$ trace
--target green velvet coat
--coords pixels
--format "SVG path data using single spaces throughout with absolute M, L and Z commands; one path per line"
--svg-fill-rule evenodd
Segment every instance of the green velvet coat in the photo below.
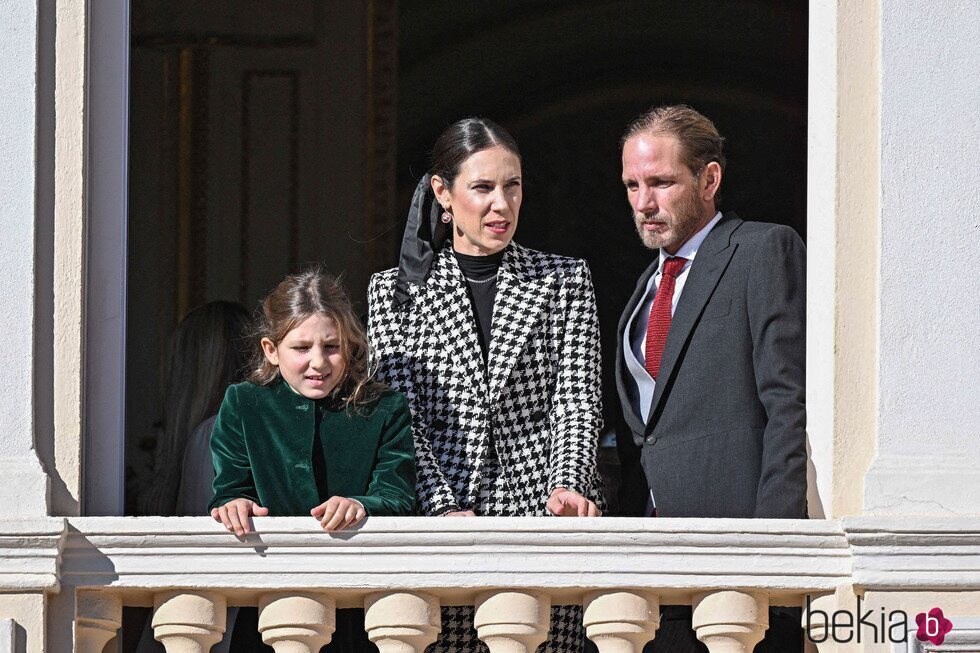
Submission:
M 403 394 L 387 390 L 372 404 L 349 410 L 325 400 L 314 401 L 292 391 L 285 382 L 280 380 L 266 387 L 247 382 L 230 386 L 221 405 L 211 438 L 212 459 L 216 474 L 209 510 L 238 498 L 250 499 L 269 509 L 271 516 L 303 516 L 332 496 L 342 496 L 360 501 L 369 516 L 411 514 L 414 506 L 416 474 L 410 410 Z

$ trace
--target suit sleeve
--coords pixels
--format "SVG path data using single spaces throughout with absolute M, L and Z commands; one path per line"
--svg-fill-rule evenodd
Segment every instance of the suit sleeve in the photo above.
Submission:
M 591 277 L 587 264 L 582 260 L 561 287 L 559 306 L 563 312 L 564 320 L 556 320 L 556 334 L 559 369 L 551 406 L 551 453 L 549 473 L 549 488 L 566 487 L 603 505 L 596 465 L 598 435 L 602 425 L 601 408 L 601 357 L 597 309 Z
M 207 507 L 208 511 L 221 506 L 234 499 L 245 498 L 260 503 L 254 481 L 251 464 L 245 443 L 244 433 L 236 386 L 230 386 L 227 390 L 219 411 L 210 440 L 211 452 L 215 475 L 212 485 L 213 495 Z
M 801 239 L 791 228 L 783 227 L 768 232 L 754 257 L 748 280 L 748 300 L 749 324 L 753 347 L 753 362 L 758 396 L 767 414 L 755 514 L 759 518 L 801 518 L 806 516 L 806 474 L 805 349 L 806 283 L 805 279 L 806 251 Z
M 409 405 L 417 405 L 412 373 L 413 363 L 408 352 L 404 351 L 404 341 L 402 337 L 402 314 L 392 306 L 394 287 L 394 278 L 385 278 L 382 273 L 373 276 L 369 285 L 368 296 L 369 313 L 368 320 L 368 336 L 371 347 L 372 368 L 376 370 L 376 378 L 393 389 L 406 395 Z M 419 410 L 411 410 L 411 430 L 413 434 L 417 476 L 417 498 L 419 512 L 423 515 L 436 515 L 444 512 L 461 509 L 432 450 L 428 430 Z
M 390 403 L 388 414 L 380 440 L 371 480 L 366 495 L 349 497 L 360 502 L 369 516 L 389 516 L 410 515 L 414 508 L 415 499 L 416 469 L 411 422 L 411 413 L 404 395 L 399 394 Z

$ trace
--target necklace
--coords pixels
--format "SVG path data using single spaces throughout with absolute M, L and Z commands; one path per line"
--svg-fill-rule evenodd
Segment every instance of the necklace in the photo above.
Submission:
M 468 282 L 473 283 L 481 284 L 490 282 L 495 280 L 497 276 L 496 273 L 490 277 L 486 279 L 478 280 L 463 276 Z

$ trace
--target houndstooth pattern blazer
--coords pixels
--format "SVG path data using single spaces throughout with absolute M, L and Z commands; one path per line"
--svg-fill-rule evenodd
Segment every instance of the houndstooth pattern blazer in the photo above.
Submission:
M 546 515 L 546 498 L 555 487 L 566 487 L 602 504 L 596 467 L 597 436 L 601 427 L 600 354 L 597 313 L 590 273 L 584 261 L 543 253 L 510 243 L 499 268 L 487 363 L 483 358 L 477 337 L 477 326 L 464 278 L 448 246 L 436 254 L 426 283 L 410 286 L 411 300 L 398 309 L 392 305 L 397 268 L 374 274 L 369 287 L 369 337 L 378 379 L 406 395 L 412 408 L 418 473 L 418 511 L 424 515 L 476 508 L 482 474 L 495 452 L 516 515 Z

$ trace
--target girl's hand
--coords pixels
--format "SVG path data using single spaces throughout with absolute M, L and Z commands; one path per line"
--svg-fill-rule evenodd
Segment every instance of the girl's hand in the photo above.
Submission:
M 344 497 L 334 496 L 310 511 L 312 516 L 318 519 L 325 532 L 340 530 L 352 526 L 366 517 L 366 512 L 363 506 L 358 502 Z
M 547 509 L 556 516 L 599 517 L 601 513 L 596 504 L 578 493 L 568 489 L 559 487 L 553 490 L 547 501 Z
M 461 511 L 451 511 L 444 513 L 439 516 L 454 517 L 475 517 L 476 515 L 474 511 L 470 510 L 463 510 Z
M 211 515 L 215 520 L 221 522 L 229 532 L 233 532 L 240 537 L 252 531 L 250 516 L 265 516 L 269 515 L 269 510 L 248 499 L 238 498 L 212 510 Z

